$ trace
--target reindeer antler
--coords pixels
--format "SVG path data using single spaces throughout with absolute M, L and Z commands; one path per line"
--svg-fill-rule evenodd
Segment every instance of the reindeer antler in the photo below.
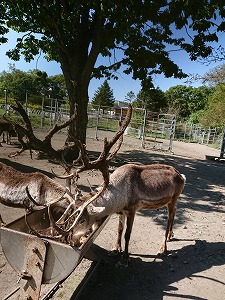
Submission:
M 79 167 L 73 172 L 69 175 L 59 177 L 62 178 L 77 178 L 77 174 L 85 170 L 98 169 L 100 170 L 103 176 L 104 181 L 101 189 L 92 197 L 86 202 L 73 212 L 69 217 L 70 218 L 77 214 L 76 218 L 70 227 L 64 232 L 68 233 L 77 223 L 81 215 L 86 207 L 94 201 L 100 196 L 101 196 L 106 189 L 109 183 L 109 162 L 116 154 L 120 148 L 123 140 L 123 134 L 129 123 L 131 119 L 132 113 L 132 107 L 133 106 L 129 105 L 125 119 L 123 123 L 120 123 L 120 128 L 112 139 L 109 142 L 105 137 L 103 150 L 99 156 L 97 160 L 91 161 L 89 159 L 86 152 L 86 147 L 79 140 L 73 139 L 74 143 L 79 147 L 81 155 L 81 159 L 83 163 L 83 165 Z M 116 142 L 118 142 L 117 146 L 111 154 L 109 154 L 112 147 Z M 65 219 L 67 212 L 66 211 L 60 219 Z
M 15 127 L 15 129 L 18 133 L 18 139 L 23 148 L 10 156 L 15 156 L 20 154 L 24 151 L 29 149 L 30 150 L 34 150 L 41 151 L 47 153 L 51 157 L 59 161 L 62 166 L 68 171 L 69 171 L 68 165 L 63 158 L 64 153 L 70 149 L 74 147 L 74 144 L 70 144 L 65 147 L 61 149 L 56 150 L 52 147 L 51 142 L 52 136 L 60 130 L 67 127 L 75 120 L 77 113 L 76 106 L 75 106 L 73 115 L 71 116 L 69 120 L 60 125 L 55 125 L 50 131 L 44 139 L 43 141 L 39 139 L 34 135 L 32 126 L 29 118 L 26 112 L 19 101 L 15 100 L 16 104 L 11 107 L 16 111 L 22 116 L 25 126 L 25 127 L 21 125 L 17 122 L 7 119 L 5 115 L 3 117 Z M 27 141 L 23 141 L 23 136 L 26 136 Z
M 85 170 L 98 169 L 102 172 L 103 178 L 108 182 L 109 175 L 108 166 L 109 161 L 113 159 L 120 148 L 123 141 L 123 136 L 124 132 L 128 125 L 131 119 L 132 113 L 132 107 L 133 106 L 129 105 L 127 111 L 127 113 L 125 119 L 122 124 L 121 122 L 120 124 L 120 128 L 114 136 L 109 142 L 106 137 L 104 140 L 104 144 L 103 151 L 102 151 L 97 159 L 93 161 L 90 161 L 87 154 L 86 150 L 86 146 L 84 145 L 78 140 L 73 137 L 71 137 L 71 138 L 78 148 L 79 146 L 81 156 L 82 166 L 78 167 L 74 172 L 67 176 L 67 178 L 75 177 L 79 173 Z M 117 146 L 116 147 L 112 153 L 110 155 L 109 153 L 111 149 L 116 142 L 118 142 Z

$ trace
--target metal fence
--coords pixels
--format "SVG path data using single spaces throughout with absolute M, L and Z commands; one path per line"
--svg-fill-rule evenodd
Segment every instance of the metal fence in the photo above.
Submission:
M 204 129 L 198 125 L 176 122 L 176 115 L 158 113 L 139 108 L 133 108 L 133 112 L 131 122 L 125 132 L 125 136 L 132 138 L 131 143 L 136 145 L 148 149 L 152 149 L 168 151 L 172 151 L 172 144 L 174 139 L 189 142 L 194 142 L 204 144 L 216 144 L 220 145 L 222 137 L 219 134 L 216 128 L 212 128 Z M 40 97 L 41 109 L 31 108 L 28 102 L 24 104 L 26 110 L 32 121 L 36 120 L 35 126 L 39 126 L 42 128 L 50 128 L 56 123 L 64 122 L 69 119 L 69 105 L 66 105 L 65 101 L 48 97 Z M 90 104 L 88 107 L 88 128 L 92 130 L 87 131 L 90 138 L 99 139 L 99 135 L 101 131 L 118 131 L 118 121 L 123 121 L 127 111 L 127 106 L 110 108 L 111 107 L 95 106 Z M 2 115 L 4 112 L 11 113 L 10 105 L 3 100 L 0 104 L 0 108 Z
M 203 128 L 197 124 L 181 123 L 180 122 L 176 124 L 176 129 L 174 138 L 177 140 L 180 140 L 188 142 L 194 142 L 202 144 L 207 144 L 207 145 L 211 144 L 220 143 L 221 139 L 221 135 L 218 131 L 217 128 Z

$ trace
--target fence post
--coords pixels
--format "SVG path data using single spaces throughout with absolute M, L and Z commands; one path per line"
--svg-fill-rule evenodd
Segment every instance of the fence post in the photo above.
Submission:
M 98 140 L 98 128 L 99 122 L 100 108 L 101 107 L 99 103 L 97 114 L 96 125 L 95 139 Z
M 176 116 L 174 115 L 173 117 L 171 126 L 170 131 L 170 137 L 168 150 L 171 151 L 172 151 L 172 144 L 174 136 L 176 124 Z
M 220 158 L 224 158 L 225 143 L 225 128 L 224 126 L 223 132 L 223 136 L 221 144 Z
M 146 128 L 146 123 L 147 111 L 148 110 L 144 109 L 144 118 L 143 122 L 142 137 L 142 146 L 141 144 L 142 148 L 145 148 L 145 128 L 146 130 L 145 126 Z
M 42 101 L 41 116 L 41 128 L 43 128 L 44 122 L 44 116 L 45 118 L 44 113 L 44 106 L 45 96 L 42 97 Z

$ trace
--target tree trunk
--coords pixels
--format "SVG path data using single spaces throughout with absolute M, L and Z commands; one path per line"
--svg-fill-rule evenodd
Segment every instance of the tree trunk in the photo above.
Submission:
M 86 131 L 88 120 L 87 112 L 88 98 L 88 90 L 84 88 L 78 88 L 75 94 L 76 94 L 74 97 L 74 95 L 69 98 L 70 104 L 70 115 L 74 114 L 73 113 L 75 104 L 77 104 L 77 116 L 75 122 L 70 125 L 68 134 L 78 139 L 84 144 L 86 144 Z
M 66 142 L 70 142 L 71 140 L 70 136 L 75 138 L 79 140 L 84 144 L 86 144 L 86 132 L 88 120 L 87 110 L 88 102 L 88 85 L 83 83 L 84 82 L 78 82 L 74 85 L 69 85 L 68 92 L 69 96 L 70 110 L 70 116 L 73 114 L 75 105 L 76 103 L 77 115 L 76 119 L 74 123 L 70 124 L 68 132 L 68 136 Z M 79 150 L 76 146 L 72 151 L 68 152 L 65 156 L 66 161 L 71 162 L 77 158 L 79 154 Z

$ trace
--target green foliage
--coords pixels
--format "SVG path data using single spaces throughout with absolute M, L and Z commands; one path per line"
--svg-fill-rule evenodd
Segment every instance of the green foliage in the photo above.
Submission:
M 93 98 L 92 100 L 92 104 L 95 105 L 99 105 L 102 107 L 112 107 L 115 101 L 115 99 L 113 95 L 113 92 L 110 87 L 106 79 L 101 86 L 98 89 L 95 93 Z
M 188 123 L 193 124 L 199 124 L 201 119 L 203 116 L 205 111 L 203 110 L 199 110 L 191 114 L 188 120 Z
M 162 110 L 166 107 L 167 104 L 165 94 L 161 89 L 157 88 L 150 88 L 152 89 L 144 90 L 143 89 L 138 93 L 137 98 L 133 103 L 134 107 L 142 108 L 146 108 L 146 109 L 151 111 L 158 112 Z
M 43 95 L 50 96 L 55 99 L 56 98 L 61 99 L 66 97 L 67 93 L 65 85 L 65 81 L 63 75 L 57 75 L 48 77 L 47 73 L 37 70 L 30 70 L 29 72 L 25 72 L 18 69 L 16 69 L 14 65 L 10 65 L 8 72 L 4 71 L 0 73 L 0 90 L 7 90 L 7 94 L 9 98 L 15 98 L 23 102 L 25 102 L 26 97 L 28 97 L 31 104 L 36 105 L 34 104 L 41 105 Z
M 212 95 L 210 95 L 207 105 L 207 108 L 204 113 L 200 118 L 200 124 L 201 124 L 205 127 L 216 127 L 221 128 L 225 126 L 225 117 L 224 119 L 225 113 L 225 85 L 224 83 L 216 86 L 215 91 Z
M 125 97 L 125 102 L 132 103 L 134 102 L 136 97 L 133 91 L 130 91 L 130 93 L 129 91 Z
M 199 88 L 194 88 L 190 86 L 181 85 L 177 85 L 177 86 L 172 87 L 165 92 L 166 98 L 167 96 L 168 107 L 170 108 L 170 112 L 173 112 L 177 114 L 180 119 L 188 119 L 191 114 L 203 109 L 204 109 L 206 104 L 208 100 L 209 95 L 213 92 L 213 88 L 208 88 L 204 86 L 198 87 Z
M 106 0 L 96 1 L 67 0 L 61 1 L 40 0 L 30 1 L 26 0 L 14 1 L 4 1 L 0 2 L 0 34 L 4 35 L 7 31 L 6 25 L 13 30 L 24 33 L 23 37 L 17 40 L 16 47 L 8 52 L 8 56 L 15 60 L 19 60 L 22 54 L 28 63 L 41 49 L 48 59 L 59 61 L 65 78 L 71 110 L 77 102 L 77 116 L 75 124 L 71 124 L 69 134 L 76 134 L 84 143 L 87 121 L 88 86 L 92 77 L 118 78 L 118 69 L 122 69 L 123 73 L 132 75 L 133 79 L 141 79 L 144 90 L 148 87 L 153 86 L 151 77 L 155 74 L 163 74 L 167 77 L 181 78 L 186 76 L 179 67 L 171 58 L 168 49 L 185 50 L 189 55 L 191 60 L 195 60 L 199 57 L 206 57 L 211 53 L 214 46 L 212 42 L 218 40 L 217 35 L 225 28 L 224 23 L 225 10 L 223 1 L 201 1 L 191 0 L 176 0 L 140 1 L 136 0 L 126 1 L 110 1 Z M 99 55 L 108 58 L 109 63 L 97 64 Z M 2 36 L 0 42 L 7 42 Z
M 69 96 L 68 95 L 68 94 L 66 86 L 65 81 L 63 74 L 57 74 L 59 75 L 50 76 L 48 79 L 49 85 L 50 90 L 51 88 L 51 96 L 52 98 L 63 99 Z

